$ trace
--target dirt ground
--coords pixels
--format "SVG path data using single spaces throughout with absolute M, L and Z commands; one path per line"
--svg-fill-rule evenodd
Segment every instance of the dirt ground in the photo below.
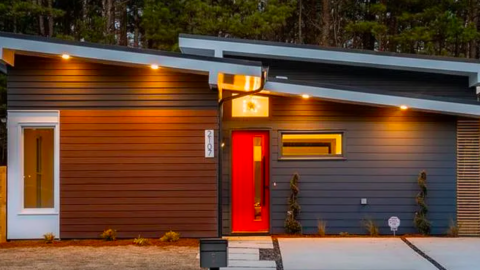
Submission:
M 199 270 L 199 261 L 196 257 L 198 252 L 198 247 L 186 246 L 173 246 L 163 247 L 153 246 L 139 247 L 131 246 L 88 247 L 80 246 L 73 246 L 53 248 L 45 247 L 15 248 L 0 249 L 0 269 L 23 269 L 27 270 L 34 269 L 64 270 L 77 269 L 95 269 L 110 270 L 135 269 L 192 270 Z

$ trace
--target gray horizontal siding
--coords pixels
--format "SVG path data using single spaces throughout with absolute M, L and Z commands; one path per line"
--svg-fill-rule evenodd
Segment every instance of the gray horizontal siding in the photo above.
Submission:
M 394 108 L 380 108 L 341 104 L 296 98 L 270 97 L 271 115 L 268 119 L 232 119 L 229 114 L 231 107 L 227 104 L 225 109 L 224 134 L 225 141 L 223 171 L 223 232 L 228 235 L 231 231 L 230 224 L 230 192 L 231 144 L 230 131 L 237 129 L 270 129 L 271 147 L 271 233 L 284 233 L 283 225 L 286 215 L 290 179 L 295 172 L 299 172 L 299 201 L 302 208 L 299 218 L 306 234 L 316 233 L 317 220 L 321 219 L 328 222 L 327 233 L 336 234 L 343 231 L 359 234 L 366 233 L 361 224 L 364 218 L 373 218 L 379 226 L 383 234 L 391 233 L 386 223 L 390 216 L 397 216 L 403 221 L 399 233 L 415 233 L 413 218 L 416 210 L 415 197 L 418 192 L 417 177 L 421 170 L 427 170 L 429 194 L 427 201 L 430 211 L 428 217 L 432 222 L 433 234 L 441 234 L 446 231 L 450 219 L 456 219 L 456 117 L 409 111 L 403 112 Z M 343 130 L 346 145 L 344 151 L 346 160 L 279 160 L 279 134 L 280 130 Z M 368 205 L 364 206 L 360 205 L 360 198 L 368 198 Z

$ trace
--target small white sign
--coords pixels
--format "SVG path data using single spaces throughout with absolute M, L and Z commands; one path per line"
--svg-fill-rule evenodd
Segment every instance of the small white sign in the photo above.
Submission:
M 213 158 L 214 156 L 214 130 L 205 130 L 205 157 L 208 158 Z
M 395 216 L 391 216 L 393 217 L 390 217 L 388 221 L 388 225 L 390 226 L 392 232 L 393 231 L 397 231 L 399 226 L 400 226 L 401 223 L 399 218 Z

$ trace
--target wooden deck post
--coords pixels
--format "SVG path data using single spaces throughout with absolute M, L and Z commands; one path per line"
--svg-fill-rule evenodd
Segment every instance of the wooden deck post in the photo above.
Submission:
M 0 243 L 5 242 L 6 242 L 6 189 L 7 191 L 6 184 L 6 169 L 8 169 L 4 166 L 1 166 L 0 169 Z

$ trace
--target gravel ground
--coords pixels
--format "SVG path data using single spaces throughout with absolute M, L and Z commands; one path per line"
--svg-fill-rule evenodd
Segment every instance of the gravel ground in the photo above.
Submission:
M 179 269 L 186 270 L 199 270 L 199 260 L 195 258 L 198 252 L 198 247 L 153 247 L 119 246 L 117 247 L 70 247 L 48 248 L 18 248 L 0 249 L 0 269 L 47 269 L 51 270 L 90 269 L 114 270 L 129 269 L 150 269 L 175 270 Z

